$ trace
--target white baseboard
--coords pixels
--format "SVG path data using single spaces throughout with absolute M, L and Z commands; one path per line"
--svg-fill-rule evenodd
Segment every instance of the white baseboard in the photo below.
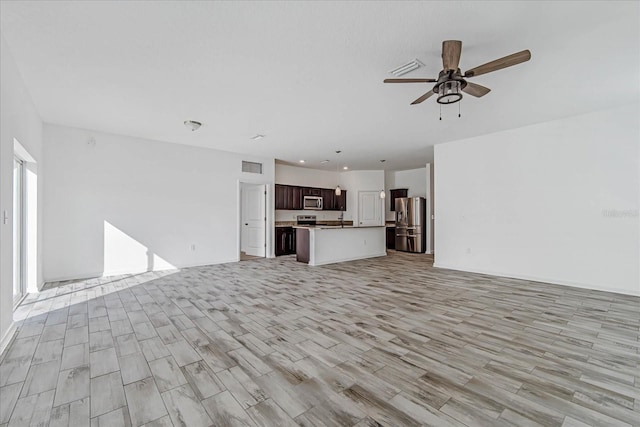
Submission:
M 386 249 L 385 251 L 380 253 L 368 255 L 363 257 L 361 255 L 360 257 L 344 258 L 328 260 L 323 261 L 319 263 L 315 263 L 313 264 L 309 263 L 308 265 L 313 266 L 318 266 L 338 263 L 343 262 L 353 261 L 357 260 L 364 259 L 387 256 Z
M 43 284 L 46 283 L 73 280 L 84 280 L 96 278 L 130 274 L 142 274 L 148 272 L 147 270 L 117 270 L 119 271 L 95 272 L 88 272 L 75 275 L 49 278 L 46 278 Z M 159 269 L 152 271 L 167 271 L 178 270 L 183 268 L 200 267 L 227 263 L 238 262 L 240 257 L 224 260 L 201 263 L 186 264 L 177 266 L 173 268 Z
M 573 282 L 563 281 L 547 277 L 541 277 L 525 275 L 518 275 L 510 273 L 506 273 L 487 270 L 473 269 L 464 269 L 459 267 L 447 265 L 435 262 L 434 263 L 433 267 L 473 273 L 483 274 L 501 277 L 518 279 L 552 284 L 571 287 L 600 291 L 633 296 L 640 296 L 640 289 L 635 290 L 608 288 L 588 284 Z
M 6 349 L 11 342 L 15 333 L 17 329 L 15 325 L 15 321 L 14 323 L 13 320 L 10 326 L 0 341 L 0 360 Z

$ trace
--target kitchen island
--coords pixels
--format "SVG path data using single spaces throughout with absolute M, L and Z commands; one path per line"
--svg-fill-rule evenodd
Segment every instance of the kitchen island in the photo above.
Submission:
M 310 265 L 315 266 L 375 257 L 386 256 L 385 227 L 381 226 L 360 227 L 346 226 L 294 226 L 296 233 L 296 257 L 299 262 L 305 262 Z

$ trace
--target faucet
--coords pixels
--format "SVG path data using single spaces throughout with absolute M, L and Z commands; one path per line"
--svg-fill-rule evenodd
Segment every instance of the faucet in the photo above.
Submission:
M 344 211 L 341 211 L 341 212 L 338 219 L 339 219 L 341 227 L 342 228 L 344 228 Z

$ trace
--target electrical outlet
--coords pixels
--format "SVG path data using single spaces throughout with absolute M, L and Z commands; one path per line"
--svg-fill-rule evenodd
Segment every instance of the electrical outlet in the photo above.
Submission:
M 195 244 L 191 244 L 190 249 L 192 251 L 196 251 L 196 246 Z
M 471 254 L 471 248 L 467 248 L 466 251 L 467 254 Z

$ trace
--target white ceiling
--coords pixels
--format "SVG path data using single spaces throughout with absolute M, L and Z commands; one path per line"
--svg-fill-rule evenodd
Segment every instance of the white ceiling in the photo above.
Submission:
M 320 159 L 335 159 L 334 150 L 342 149 L 341 160 L 354 169 L 380 168 L 379 159 L 387 159 L 386 169 L 407 169 L 421 166 L 432 159 L 434 144 L 526 125 L 637 101 L 640 93 L 640 2 L 519 2 L 191 2 L 1 1 L 1 29 L 44 121 L 53 123 L 236 152 L 260 154 L 292 162 L 305 158 L 307 167 L 334 168 L 335 163 L 320 167 Z M 447 39 L 463 40 L 462 71 L 523 49 L 531 49 L 532 59 L 527 63 L 472 79 L 493 90 L 483 98 L 464 97 L 460 120 L 455 106 L 443 107 L 443 121 L 438 121 L 438 106 L 433 98 L 416 107 L 408 104 L 430 88 L 423 84 L 383 85 L 388 71 L 416 57 L 427 66 L 404 77 L 435 77 L 441 68 L 441 41 Z M 204 122 L 199 132 L 190 132 L 181 124 L 186 118 Z M 251 135 L 266 134 L 263 140 L 251 141 Z

